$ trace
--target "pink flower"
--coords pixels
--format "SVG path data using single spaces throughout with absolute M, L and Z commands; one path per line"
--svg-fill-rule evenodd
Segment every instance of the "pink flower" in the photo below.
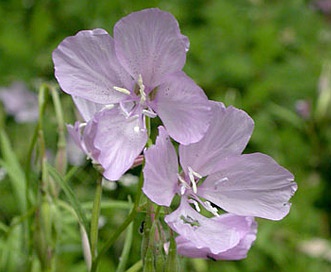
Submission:
M 0 100 L 2 101 L 6 111 L 8 114 L 14 116 L 16 122 L 20 123 L 31 122 L 37 122 L 39 113 L 38 106 L 38 99 L 37 95 L 29 90 L 24 83 L 20 82 L 14 82 L 10 87 L 6 88 L 0 88 Z
M 293 181 L 293 175 L 287 170 L 279 165 L 270 157 L 261 153 L 247 154 L 241 154 L 248 142 L 254 127 L 253 121 L 245 112 L 232 107 L 225 108 L 221 103 L 211 102 L 213 116 L 210 126 L 205 135 L 199 142 L 187 145 L 180 145 L 178 150 L 182 172 L 178 174 L 178 161 L 176 152 L 164 128 L 160 127 L 156 144 L 145 152 L 145 158 L 146 162 L 144 170 L 145 182 L 143 188 L 144 193 L 153 201 L 159 205 L 169 206 L 175 194 L 181 195 L 181 203 L 178 209 L 164 218 L 169 226 L 179 234 L 182 254 L 187 255 L 188 249 L 193 247 L 200 252 L 200 256 L 216 258 L 225 258 L 225 253 L 229 251 L 234 252 L 233 258 L 239 257 L 237 250 L 249 249 L 256 227 L 251 218 L 260 217 L 275 220 L 281 220 L 289 211 L 291 205 L 287 202 L 297 189 L 297 185 Z M 226 227 L 225 223 L 228 216 L 235 216 L 233 220 L 243 222 Z M 208 218 L 199 214 L 200 209 L 206 209 L 214 218 Z M 220 208 L 233 215 L 219 215 Z M 244 231 L 239 231 L 236 227 L 243 227 Z M 213 234 L 218 228 L 222 231 Z
M 89 101 L 96 104 L 98 109 L 107 110 L 108 105 L 117 104 L 111 113 L 103 113 L 94 118 L 94 127 L 102 133 L 95 133 L 94 146 L 100 150 L 99 163 L 106 169 L 105 173 L 118 172 L 106 178 L 117 179 L 128 169 L 124 165 L 114 164 L 112 159 L 108 159 L 108 150 L 112 149 L 114 157 L 122 156 L 128 166 L 133 163 L 132 158 L 137 157 L 142 150 L 147 140 L 145 122 L 146 116 L 153 117 L 159 116 L 171 137 L 182 144 L 187 144 L 199 141 L 208 128 L 210 117 L 210 109 L 206 95 L 182 70 L 186 60 L 186 55 L 189 45 L 188 39 L 181 34 L 176 19 L 170 14 L 157 9 L 148 9 L 133 13 L 123 18 L 114 26 L 114 39 L 103 29 L 81 31 L 74 36 L 66 38 L 53 53 L 53 59 L 55 66 L 55 75 L 62 89 L 76 99 Z M 140 138 L 132 141 L 140 144 L 132 148 L 120 148 L 121 144 L 126 145 L 126 139 Z M 119 122 L 127 123 L 128 129 L 122 127 L 123 137 L 115 130 L 120 126 Z M 85 109 L 80 108 L 81 103 L 77 102 L 79 109 L 84 116 Z M 186 130 L 182 130 L 183 126 L 187 126 Z M 123 171 L 116 171 L 119 167 Z M 105 127 L 100 127 L 101 122 Z M 115 117 L 115 113 L 121 116 Z M 110 118 L 116 118 L 114 122 Z

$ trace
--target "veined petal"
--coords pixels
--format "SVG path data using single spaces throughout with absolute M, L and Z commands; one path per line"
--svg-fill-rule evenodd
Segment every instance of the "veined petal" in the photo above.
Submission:
M 105 105 L 93 102 L 90 101 L 76 96 L 72 96 L 72 98 L 75 104 L 81 115 L 86 122 L 90 120 L 94 115 L 95 114 L 102 109 Z
M 214 219 L 221 224 L 224 224 L 234 228 L 238 228 L 238 225 L 242 227 L 242 236 L 239 243 L 235 246 L 223 252 L 217 254 L 213 254 L 208 247 L 202 248 L 198 248 L 189 240 L 191 239 L 186 239 L 182 236 L 178 236 L 176 239 L 177 248 L 177 252 L 181 255 L 188 257 L 195 258 L 200 258 L 216 260 L 238 260 L 246 258 L 248 251 L 251 247 L 256 238 L 257 228 L 257 224 L 252 217 L 241 217 L 233 215 L 223 215 Z M 237 222 L 229 220 L 229 216 L 232 217 L 236 217 Z
M 73 141 L 83 152 L 87 153 L 87 151 L 85 148 L 85 146 L 82 141 L 82 135 L 80 127 L 81 123 L 77 121 L 78 122 L 75 122 L 74 126 L 69 124 L 68 126 L 67 124 L 67 128 L 69 136 Z
M 198 85 L 183 72 L 179 72 L 168 77 L 166 81 L 158 87 L 156 94 L 155 100 L 152 105 L 153 109 L 157 112 L 169 134 L 173 139 L 182 144 L 189 144 L 199 141 L 207 131 L 211 117 L 211 108 L 206 95 Z
M 120 62 L 137 81 L 140 74 L 145 85 L 154 88 L 162 82 L 165 76 L 177 71 L 180 71 L 184 65 L 186 60 L 186 52 L 188 48 L 188 39 L 180 33 L 178 22 L 170 13 L 154 8 L 132 13 L 118 21 L 114 28 L 114 36 L 116 53 Z
M 218 172 L 209 176 L 198 189 L 198 195 L 212 202 L 228 212 L 239 215 L 246 216 L 253 216 L 265 218 L 273 220 L 279 220 L 286 216 L 290 208 L 289 200 L 297 189 L 297 185 L 293 181 L 294 177 L 289 171 L 279 165 L 269 156 L 259 153 L 254 153 L 235 157 L 223 161 Z
M 101 152 L 95 145 L 94 141 L 97 132 L 98 126 L 97 122 L 93 119 L 91 119 L 86 125 L 83 131 L 82 136 L 82 146 L 85 151 L 90 159 L 92 159 L 92 162 L 95 163 L 100 164 L 99 160 L 99 156 Z
M 156 144 L 149 148 L 145 152 L 145 166 L 143 171 L 144 173 L 144 185 L 142 189 L 143 191 L 151 200 L 159 205 L 170 206 L 172 200 L 177 190 L 178 184 L 177 185 L 178 162 L 177 155 L 168 135 L 164 128 L 160 125 L 159 130 L 159 134 L 156 140 Z
M 93 30 L 79 31 L 76 35 L 64 39 L 53 53 L 53 59 L 55 67 L 55 75 L 62 89 L 69 94 L 81 97 L 88 100 L 102 104 L 115 103 L 122 101 L 127 95 L 113 89 L 114 86 L 121 87 L 129 89 L 133 87 L 133 82 L 130 76 L 124 69 L 118 61 L 114 49 L 114 43 L 112 39 L 104 29 L 95 29 Z
M 131 167 L 135 160 L 142 151 L 147 141 L 147 133 L 145 129 L 140 127 L 141 122 L 137 116 L 127 117 L 125 115 L 118 107 L 108 110 L 104 110 L 96 114 L 93 120 L 93 126 L 90 133 L 95 132 L 93 143 L 96 149 L 100 150 L 100 154 L 97 159 L 104 169 L 103 175 L 110 180 L 117 180 Z
M 236 226 L 230 226 L 222 222 L 209 218 L 203 216 L 190 207 L 185 197 L 182 197 L 181 203 L 178 209 L 165 217 L 166 223 L 176 232 L 185 239 L 191 241 L 195 248 L 200 249 L 207 248 L 214 254 L 218 254 L 234 247 L 239 244 L 240 240 L 242 237 L 242 233 L 238 231 Z
M 180 162 L 186 174 L 189 166 L 203 176 L 209 175 L 218 170 L 220 163 L 220 161 L 227 157 L 241 154 L 248 142 L 253 131 L 254 123 L 252 119 L 243 111 L 235 108 L 231 106 L 227 108 L 221 103 L 210 101 L 210 104 L 212 108 L 212 118 L 208 129 L 203 138 L 199 142 L 188 145 L 180 145 L 179 150 Z

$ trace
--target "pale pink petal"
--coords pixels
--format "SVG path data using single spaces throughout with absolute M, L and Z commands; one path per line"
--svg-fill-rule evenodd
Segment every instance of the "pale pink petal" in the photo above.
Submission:
M 230 156 L 241 154 L 248 142 L 253 130 L 254 124 L 253 120 L 243 111 L 230 106 L 226 109 L 222 103 L 210 101 L 210 105 L 212 106 L 212 119 L 209 127 L 203 138 L 199 142 L 188 145 L 180 145 L 179 149 L 180 161 L 184 171 L 187 173 L 188 166 L 201 175 L 205 176 L 217 171 L 220 164 L 220 161 Z
M 188 257 L 195 258 L 201 258 L 215 260 L 238 260 L 246 258 L 248 251 L 251 247 L 256 238 L 257 227 L 257 223 L 252 218 L 248 217 L 237 218 L 241 221 L 240 224 L 247 223 L 245 226 L 246 230 L 243 234 L 242 237 L 237 245 L 223 252 L 217 254 L 213 254 L 208 247 L 202 248 L 198 248 L 192 243 L 190 239 L 187 239 L 182 236 L 178 236 L 176 239 L 177 248 L 177 252 L 181 255 Z M 227 225 L 227 217 L 221 216 L 215 220 L 221 223 L 222 221 Z M 231 227 L 236 228 L 236 224 Z M 228 224 L 229 227 L 232 225 Z M 234 216 L 233 214 L 229 216 Z
M 176 232 L 182 237 L 191 241 L 197 249 L 208 248 L 214 255 L 225 251 L 237 246 L 243 234 L 237 229 L 242 227 L 241 224 L 234 226 L 229 226 L 226 221 L 222 222 L 209 218 L 203 216 L 192 208 L 189 205 L 186 198 L 182 197 L 179 208 L 165 217 L 166 223 Z
M 198 195 L 217 205 L 228 212 L 239 215 L 261 217 L 273 220 L 279 220 L 288 214 L 290 207 L 289 199 L 292 197 L 297 188 L 293 175 L 287 170 L 279 165 L 270 157 L 266 155 L 258 153 L 243 155 L 224 160 L 220 163 L 219 172 L 209 176 L 198 189 Z
M 113 39 L 108 34 L 105 30 L 99 29 L 79 31 L 76 35 L 64 39 L 53 53 L 53 58 L 55 69 L 55 75 L 62 89 L 69 94 L 81 97 L 91 101 L 103 104 L 121 102 L 127 95 L 112 88 L 115 86 L 130 89 L 133 87 L 133 82 L 130 76 L 124 69 L 118 61 L 115 54 Z
M 144 180 L 143 191 L 151 200 L 159 205 L 170 206 L 173 198 L 177 190 L 178 185 L 177 183 L 178 163 L 177 154 L 165 129 L 161 126 L 159 129 L 159 134 L 156 140 L 156 144 L 146 150 L 145 155 Z
M 95 119 L 91 119 L 86 125 L 82 133 L 82 146 L 88 156 L 92 161 L 92 163 L 96 164 L 100 164 L 99 160 L 99 156 L 101 152 L 101 150 L 96 147 L 94 141 L 96 134 L 98 130 L 98 123 Z
M 12 115 L 17 123 L 34 122 L 38 120 L 39 115 L 38 104 L 38 98 L 37 94 L 29 90 L 26 85 L 22 82 L 14 82 L 8 87 L 4 87 L 0 88 L 0 101 L 2 101 L 5 110 L 8 115 Z
M 186 60 L 186 52 L 188 48 L 188 39 L 180 33 L 178 22 L 170 13 L 154 8 L 132 13 L 118 21 L 114 28 L 114 36 L 116 53 L 121 63 L 133 77 L 137 80 L 140 74 L 145 85 L 154 88 L 162 82 L 165 76 L 177 71 L 180 71 L 184 65 Z
M 118 108 L 114 108 L 110 110 L 104 110 L 94 116 L 90 123 L 94 125 L 89 126 L 90 130 L 89 131 L 95 148 L 101 152 L 96 159 L 101 164 L 104 169 L 103 175 L 110 180 L 117 180 L 131 167 L 135 160 L 142 151 L 147 141 L 147 133 L 145 129 L 140 127 L 141 122 L 137 116 L 128 117 Z M 84 132 L 84 136 L 88 135 L 85 132 L 88 128 Z
M 75 122 L 74 126 L 69 124 L 68 123 L 67 128 L 69 136 L 73 141 L 80 149 L 86 153 L 87 152 L 84 146 L 84 144 L 82 144 L 82 133 L 80 127 L 81 123 L 77 121 L 78 122 Z
M 72 98 L 75 104 L 81 115 L 86 122 L 90 120 L 93 116 L 103 108 L 105 107 L 105 105 L 89 101 L 80 97 L 74 96 L 72 96 Z
M 189 144 L 199 141 L 207 131 L 211 117 L 210 105 L 206 96 L 202 89 L 192 80 L 182 72 L 180 72 L 166 78 L 168 80 L 159 86 L 156 95 L 155 102 L 152 107 L 158 114 L 169 134 L 173 139 L 182 144 Z

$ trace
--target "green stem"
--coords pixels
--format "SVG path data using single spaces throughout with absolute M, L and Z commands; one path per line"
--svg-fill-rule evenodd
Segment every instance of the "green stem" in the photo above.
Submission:
M 58 127 L 58 138 L 56 160 L 56 167 L 59 172 L 63 175 L 65 175 L 67 166 L 66 145 L 65 129 L 65 125 L 63 116 L 62 111 L 63 113 L 62 108 L 59 96 L 57 89 L 51 86 L 50 89 L 53 101 L 56 116 Z
M 97 182 L 96 186 L 96 190 L 95 197 L 92 210 L 91 225 L 90 236 L 91 254 L 92 260 L 94 260 L 96 256 L 97 252 L 98 232 L 98 225 L 100 213 L 100 207 L 102 192 L 102 177 L 100 177 Z
M 139 260 L 139 261 L 129 268 L 126 272 L 136 272 L 140 271 L 143 265 L 143 264 L 142 260 Z
M 108 239 L 103 247 L 97 256 L 92 262 L 92 266 L 90 272 L 96 272 L 98 268 L 99 263 L 101 259 L 112 245 L 118 238 L 122 232 L 126 229 L 135 218 L 138 211 L 141 195 L 142 195 L 143 177 L 142 173 L 141 173 L 138 185 L 137 191 L 137 195 L 135 201 L 134 206 L 128 217 L 126 219 Z
M 126 236 L 123 248 L 122 253 L 120 257 L 120 261 L 118 266 L 116 272 L 124 272 L 125 270 L 125 266 L 126 266 L 130 251 L 132 243 L 133 235 L 133 222 L 131 222 L 127 230 L 126 235 Z M 129 199 L 129 203 L 131 203 L 131 199 Z

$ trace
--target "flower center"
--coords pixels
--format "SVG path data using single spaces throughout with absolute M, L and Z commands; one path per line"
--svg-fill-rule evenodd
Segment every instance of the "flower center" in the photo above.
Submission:
M 204 178 L 203 177 L 202 175 L 195 171 L 190 167 L 188 167 L 188 178 L 185 179 L 185 178 L 178 174 L 178 179 L 180 183 L 180 194 L 183 195 L 185 194 L 187 190 L 191 190 L 193 193 L 190 194 L 190 199 L 187 201 L 191 204 L 192 204 L 197 212 L 200 212 L 200 208 L 199 204 L 206 210 L 211 213 L 215 216 L 219 216 L 218 211 L 218 209 L 212 206 L 212 204 L 208 201 L 203 201 L 197 196 L 198 188 L 197 184 L 199 183 L 200 179 Z
M 148 97 L 145 91 L 146 88 L 144 84 L 143 85 L 143 80 L 141 74 L 139 74 L 133 93 L 131 93 L 128 89 L 115 86 L 114 85 L 113 89 L 124 94 L 131 96 L 131 100 L 130 98 L 129 101 L 133 102 L 135 106 L 133 108 L 131 112 L 133 115 L 139 107 L 140 112 L 144 115 L 149 117 L 152 118 L 156 117 L 158 115 L 147 105 L 148 99 Z M 140 99 L 139 102 L 137 101 L 137 97 L 141 98 Z M 132 115 L 130 114 L 128 113 L 128 115 Z M 136 96 L 133 95 L 135 94 Z
M 189 181 L 188 181 L 184 178 L 181 175 L 177 174 L 179 182 L 180 182 L 180 189 L 181 195 L 184 195 L 187 189 L 191 189 L 195 195 L 197 192 L 197 184 L 202 177 L 199 173 L 195 172 L 191 167 L 188 167 L 188 175 Z

